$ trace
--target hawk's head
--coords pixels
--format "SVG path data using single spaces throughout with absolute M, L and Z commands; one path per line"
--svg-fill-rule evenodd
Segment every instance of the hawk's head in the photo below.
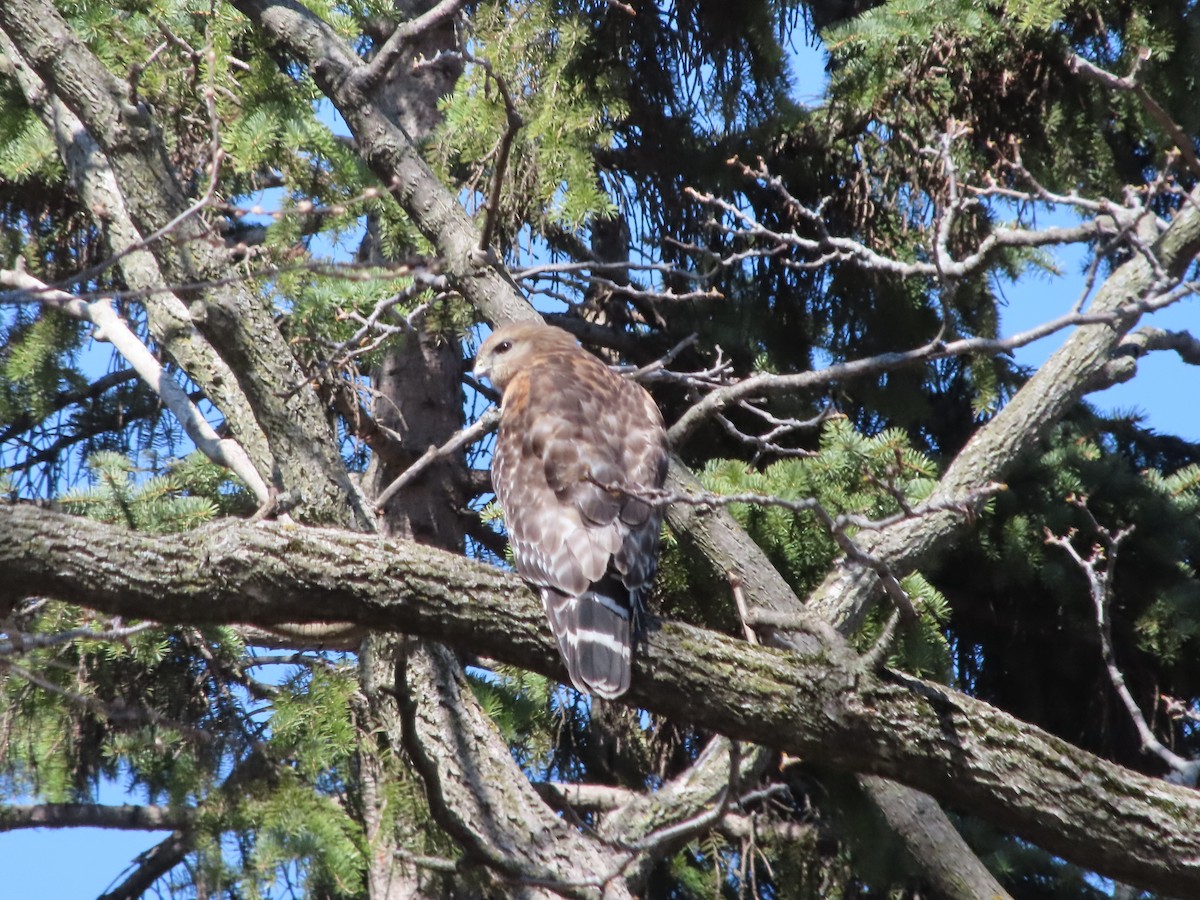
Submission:
M 501 394 L 510 381 L 519 373 L 549 355 L 559 352 L 575 352 L 578 346 L 574 337 L 564 330 L 538 322 L 521 322 L 503 326 L 492 333 L 481 346 L 477 354 L 473 372 L 477 379 L 487 377 Z

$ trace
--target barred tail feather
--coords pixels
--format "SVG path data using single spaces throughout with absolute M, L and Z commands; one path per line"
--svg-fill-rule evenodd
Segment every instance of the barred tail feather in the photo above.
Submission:
M 541 594 L 550 622 L 572 682 L 576 688 L 602 698 L 611 699 L 621 695 L 628 689 L 630 683 L 634 620 L 633 600 L 628 589 L 615 578 L 607 577 L 592 585 L 588 591 L 577 597 L 549 588 L 542 588 Z

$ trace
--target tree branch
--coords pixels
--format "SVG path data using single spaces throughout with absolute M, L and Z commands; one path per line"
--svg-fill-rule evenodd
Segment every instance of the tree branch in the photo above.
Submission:
M 195 819 L 194 810 L 180 810 L 163 807 L 126 805 L 117 806 L 81 803 L 54 803 L 34 805 L 0 805 L 0 832 L 29 828 L 62 828 L 89 827 L 128 830 L 187 830 L 193 825 Z
M 0 270 L 0 285 L 17 289 L 31 298 L 96 326 L 96 339 L 110 342 L 145 382 L 163 401 L 175 416 L 198 449 L 215 463 L 229 469 L 243 481 L 261 504 L 266 503 L 270 494 L 268 486 L 241 445 L 232 440 L 220 438 L 185 392 L 163 368 L 161 364 L 118 315 L 108 298 L 87 302 L 66 292 L 53 289 L 22 270 Z
M 355 87 L 362 92 L 375 88 L 399 61 L 410 43 L 424 32 L 436 27 L 457 13 L 464 5 L 465 0 L 441 0 L 436 5 L 420 15 L 397 26 L 371 61 L 358 70 L 355 76 Z
M 182 861 L 192 849 L 192 841 L 190 835 L 184 832 L 174 832 L 150 850 L 138 857 L 130 873 L 119 885 L 101 895 L 97 900 L 135 900 L 144 896 L 159 878 L 163 877 Z
M 1069 501 L 1088 517 L 1101 542 L 1093 546 L 1092 551 L 1086 559 L 1077 551 L 1071 540 L 1076 536 L 1074 531 L 1058 537 L 1047 530 L 1046 543 L 1059 547 L 1070 557 L 1087 579 L 1098 631 L 1102 659 L 1112 687 L 1124 706 L 1138 734 L 1142 751 L 1157 756 L 1174 774 L 1177 783 L 1194 788 L 1200 773 L 1200 760 L 1182 758 L 1160 741 L 1151 728 L 1133 696 L 1117 661 L 1113 643 L 1110 610 L 1113 598 L 1113 577 L 1121 544 L 1133 532 L 1133 525 L 1114 532 L 1101 526 L 1087 506 L 1085 498 L 1076 497 Z
M 138 373 L 130 368 L 110 372 L 91 383 L 76 390 L 62 391 L 57 394 L 47 410 L 49 414 L 57 413 L 74 405 L 90 401 L 94 401 L 110 390 L 123 385 L 138 378 Z M 34 428 L 39 422 L 30 412 L 19 414 L 9 421 L 5 427 L 0 429 L 0 445 Z
M 490 752 L 488 736 L 496 729 L 470 695 L 460 666 L 446 649 L 428 642 L 410 649 L 401 668 L 400 683 L 415 682 L 399 692 L 406 750 L 427 784 L 431 809 L 436 819 L 466 849 L 469 858 L 481 859 L 492 869 L 512 879 L 551 888 L 569 896 L 600 896 L 618 898 L 630 896 L 622 881 L 618 856 L 587 840 L 568 823 L 550 812 L 500 741 L 501 754 Z M 590 884 L 568 880 L 581 871 L 596 876 Z
M 1113 765 L 983 703 L 946 688 L 894 673 L 877 680 L 829 652 L 789 654 L 676 623 L 662 623 L 649 634 L 646 652 L 638 658 L 630 702 L 663 715 L 850 771 L 882 775 L 971 809 L 984 818 L 1087 868 L 1154 890 L 1186 895 L 1200 890 L 1200 795 Z M 269 627 L 275 623 L 328 620 L 331 610 L 360 625 L 430 637 L 561 679 L 565 674 L 539 605 L 516 576 L 420 545 L 331 530 L 230 523 L 162 538 L 23 506 L 0 507 L 0 602 L 36 594 L 61 597 L 110 614 L 196 624 L 246 623 Z M 1112 807 L 1127 812 L 1117 820 L 1108 815 Z
M 1116 347 L 1146 308 L 1155 306 L 1157 297 L 1176 298 L 1179 294 L 1179 282 L 1200 251 L 1200 189 L 1196 189 L 1169 227 L 1145 253 L 1134 256 L 1113 272 L 1098 291 L 1088 314 L 1098 317 L 1093 323 L 1080 326 L 989 423 L 976 432 L 948 467 L 927 503 L 964 494 L 990 482 L 999 482 L 1021 454 L 1086 393 L 1092 382 L 1108 363 Z M 943 547 L 963 530 L 963 516 L 945 512 L 895 524 L 862 539 L 864 551 L 901 571 L 915 568 L 934 548 Z M 850 566 L 838 566 L 810 598 L 811 607 L 846 632 L 855 630 L 880 594 L 875 579 Z
M 760 373 L 718 388 L 688 409 L 669 429 L 669 437 L 673 446 L 679 446 L 705 419 L 749 398 L 809 391 L 945 358 L 1004 354 L 1020 348 L 1067 328 L 1086 325 L 1116 325 L 1129 317 L 1156 310 L 1182 299 L 1182 294 L 1170 292 L 1164 298 L 1134 299 L 1117 308 L 1068 313 L 1006 338 L 966 338 L 948 342 L 938 339 L 907 351 L 895 351 L 835 364 L 816 370 L 788 374 Z

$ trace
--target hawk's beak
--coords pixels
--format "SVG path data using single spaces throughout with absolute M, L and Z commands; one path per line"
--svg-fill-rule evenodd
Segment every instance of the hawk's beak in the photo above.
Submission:
M 472 371 L 473 375 L 476 380 L 481 380 L 489 376 L 489 368 L 484 360 L 477 358 Z

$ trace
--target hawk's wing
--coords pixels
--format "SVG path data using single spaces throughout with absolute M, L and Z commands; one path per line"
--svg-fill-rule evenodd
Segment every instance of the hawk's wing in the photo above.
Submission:
M 557 354 L 517 376 L 505 390 L 503 415 L 493 461 L 493 484 L 505 516 L 519 574 L 538 587 L 574 685 L 604 697 L 616 696 L 628 688 L 634 623 L 642 595 L 654 575 L 662 512 L 636 494 L 661 487 L 666 469 L 665 435 L 658 408 L 640 386 L 620 379 L 582 349 L 573 354 Z

